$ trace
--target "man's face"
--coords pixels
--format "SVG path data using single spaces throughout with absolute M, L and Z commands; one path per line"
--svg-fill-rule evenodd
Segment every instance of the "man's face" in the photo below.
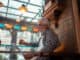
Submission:
M 41 32 L 46 30 L 46 25 L 42 24 L 39 24 L 39 29 Z

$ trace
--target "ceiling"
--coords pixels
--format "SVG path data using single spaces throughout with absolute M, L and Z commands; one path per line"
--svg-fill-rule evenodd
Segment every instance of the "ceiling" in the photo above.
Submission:
M 38 21 L 41 17 L 43 12 L 44 0 L 0 0 L 0 2 L 1 2 L 5 5 L 2 7 L 0 7 L 0 16 L 6 17 L 11 19 L 15 20 L 19 19 L 23 21 L 23 20 L 27 22 L 38 22 Z M 19 12 L 19 7 L 24 4 L 25 5 L 28 10 L 29 11 L 27 11 L 23 13 L 22 14 L 20 10 Z

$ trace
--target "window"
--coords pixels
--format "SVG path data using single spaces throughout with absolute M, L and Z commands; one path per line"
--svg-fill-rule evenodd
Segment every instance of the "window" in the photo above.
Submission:
M 4 30 L 0 31 L 0 39 L 2 42 L 2 44 L 6 44 L 10 45 L 11 43 L 11 33 L 7 30 Z
M 19 43 L 20 39 L 21 39 L 28 43 L 38 43 L 40 36 L 41 36 L 40 33 L 35 33 L 27 31 L 23 32 L 18 32 L 17 35 L 17 45 L 19 45 Z M 25 44 L 23 47 L 20 47 L 22 51 L 31 51 L 31 49 L 35 49 L 34 48 L 26 46 Z

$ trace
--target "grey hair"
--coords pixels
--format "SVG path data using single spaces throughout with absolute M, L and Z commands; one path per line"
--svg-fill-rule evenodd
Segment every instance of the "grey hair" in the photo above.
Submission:
M 50 24 L 48 19 L 43 17 L 43 18 L 40 19 L 41 22 L 42 20 L 42 24 L 47 25 L 49 25 Z

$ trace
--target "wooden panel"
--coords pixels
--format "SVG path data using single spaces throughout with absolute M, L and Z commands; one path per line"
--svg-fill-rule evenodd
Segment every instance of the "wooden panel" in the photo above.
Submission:
M 73 17 L 72 13 L 73 15 L 72 8 L 72 1 L 71 0 L 67 0 L 67 6 L 65 10 L 63 12 L 59 20 L 59 28 L 58 29 L 54 28 L 53 28 L 55 32 L 59 32 L 57 33 L 59 37 L 61 42 L 64 42 L 65 47 L 64 52 L 71 52 L 69 53 L 73 52 L 76 52 L 77 51 L 76 44 L 76 39 L 75 35 L 76 37 L 75 32 L 74 27 L 75 29 L 73 21 Z M 54 16 L 52 15 L 54 10 L 56 9 L 54 8 L 53 8 L 47 12 L 47 13 L 48 14 L 44 13 L 44 16 L 51 19 L 52 20 L 54 20 Z M 55 6 L 57 9 L 56 5 Z

